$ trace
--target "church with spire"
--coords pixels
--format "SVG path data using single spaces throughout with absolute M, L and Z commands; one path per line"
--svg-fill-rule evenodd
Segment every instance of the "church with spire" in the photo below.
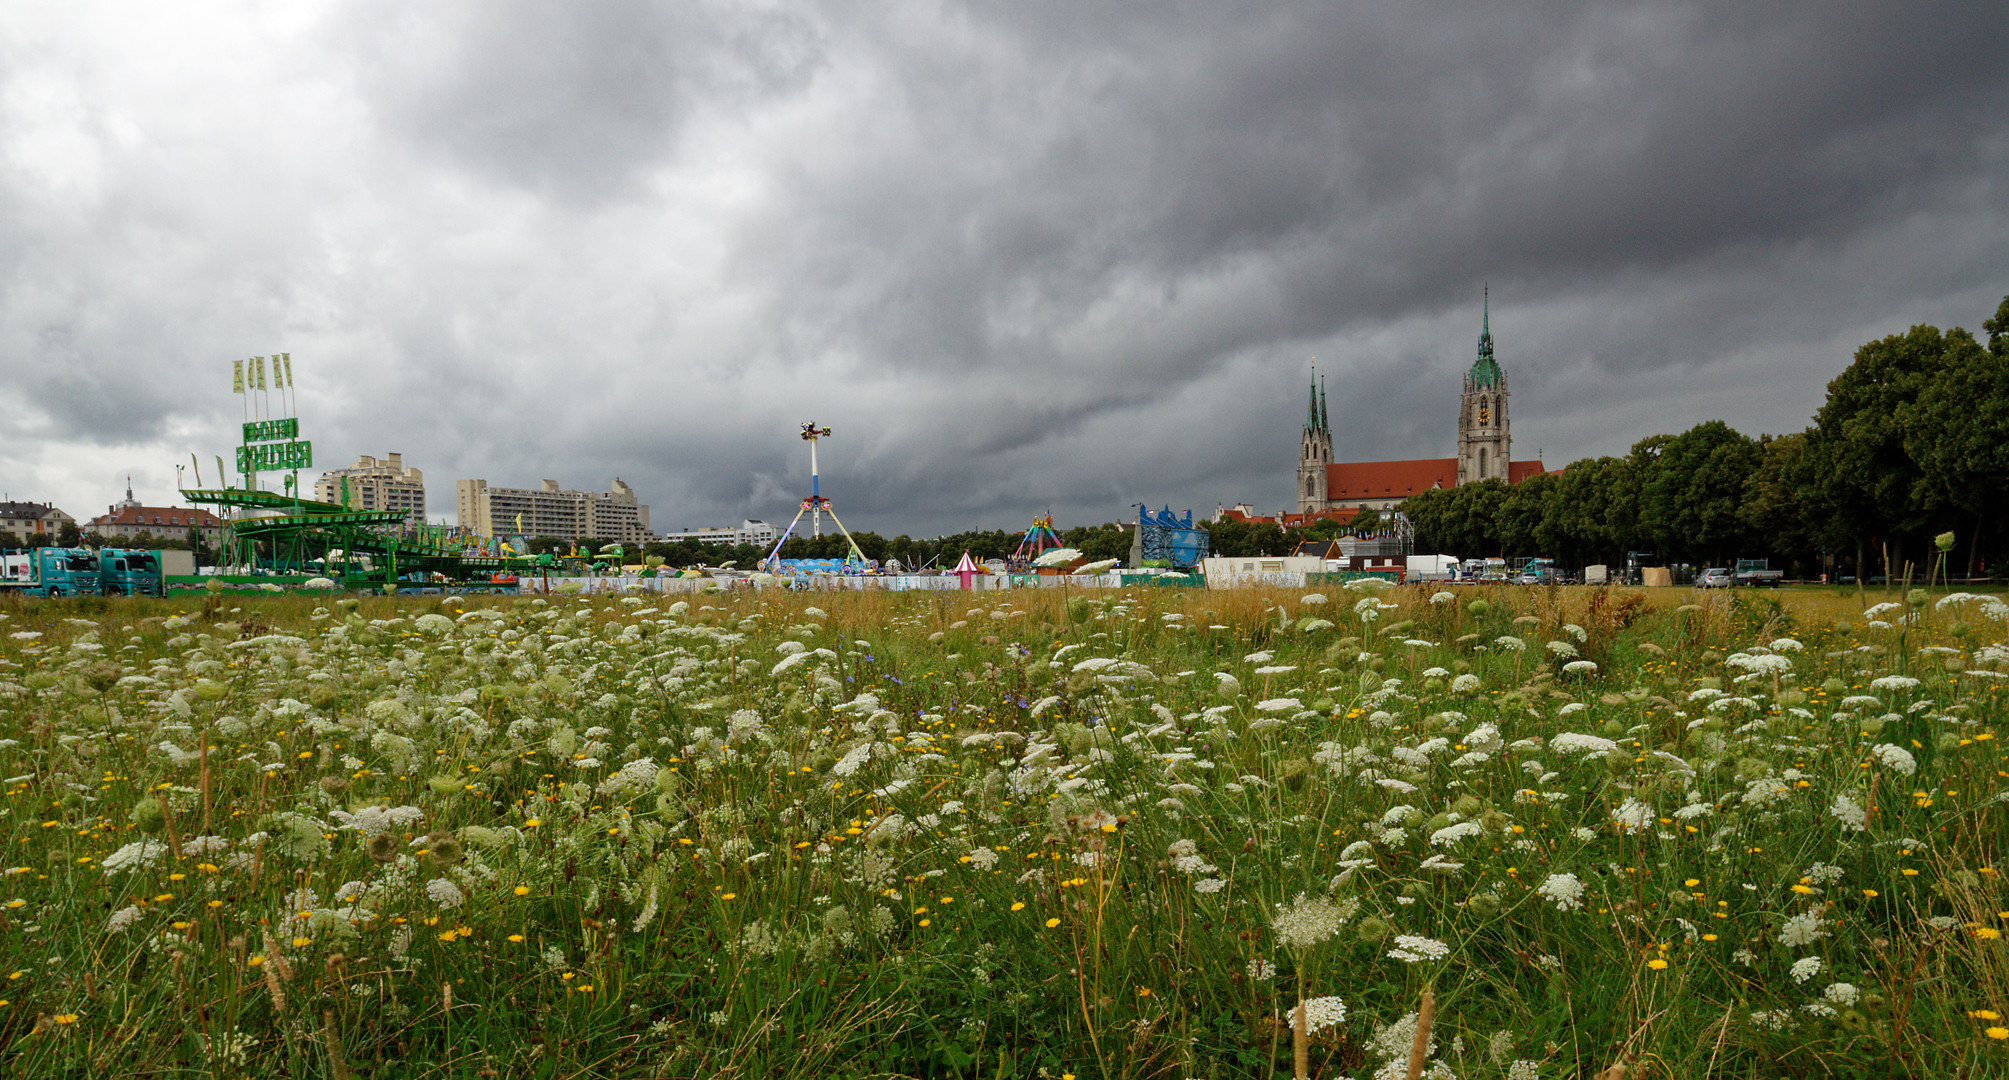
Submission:
M 1482 299 L 1482 323 L 1476 358 L 1463 377 L 1456 429 L 1455 458 L 1362 462 L 1335 462 L 1325 389 L 1322 378 L 1311 383 L 1307 418 L 1302 435 L 1295 498 L 1295 524 L 1318 517 L 1350 517 L 1360 509 L 1388 510 L 1412 495 L 1434 488 L 1448 488 L 1490 479 L 1513 484 L 1546 471 L 1540 460 L 1512 460 L 1508 377 L 1496 358 L 1487 296 Z

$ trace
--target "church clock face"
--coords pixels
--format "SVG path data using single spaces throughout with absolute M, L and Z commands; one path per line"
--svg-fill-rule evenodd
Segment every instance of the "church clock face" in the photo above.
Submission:
M 1489 406 L 1483 403 L 1478 407 L 1477 420 L 1478 424 L 1482 425 L 1486 425 L 1490 423 L 1490 413 Z

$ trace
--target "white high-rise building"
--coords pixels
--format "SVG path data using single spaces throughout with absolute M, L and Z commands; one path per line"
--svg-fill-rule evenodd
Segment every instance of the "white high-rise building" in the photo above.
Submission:
M 422 524 L 426 519 L 426 504 L 423 478 L 420 470 L 403 466 L 400 453 L 393 452 L 381 460 L 364 454 L 352 466 L 324 473 L 314 484 L 315 498 L 319 501 L 346 505 L 359 511 L 402 510 L 410 524 Z
M 459 480 L 456 486 L 456 506 L 460 525 L 484 536 L 549 537 L 568 540 L 592 539 L 630 543 L 644 543 L 650 536 L 649 507 L 639 502 L 632 488 L 617 477 L 606 493 L 561 489 L 556 481 L 546 479 L 538 489 L 493 488 L 483 479 Z

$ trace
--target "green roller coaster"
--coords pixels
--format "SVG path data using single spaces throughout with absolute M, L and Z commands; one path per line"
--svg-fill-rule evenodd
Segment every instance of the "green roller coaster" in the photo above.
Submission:
M 266 379 L 265 356 L 235 363 L 234 392 L 247 395 L 247 418 L 236 457 L 242 486 L 200 487 L 200 463 L 196 463 L 198 487 L 180 490 L 186 501 L 221 506 L 226 528 L 219 549 L 219 562 L 257 576 L 323 576 L 350 588 L 451 583 L 460 587 L 512 587 L 518 574 L 549 566 L 552 559 L 504 553 L 503 545 L 442 527 L 408 524 L 404 510 L 364 510 L 341 503 L 299 497 L 299 469 L 312 467 L 312 443 L 298 439 L 298 418 L 249 420 L 250 399 L 257 398 L 270 416 L 270 390 L 278 391 L 282 410 L 293 378 L 289 353 L 271 356 L 272 379 Z M 260 489 L 257 480 L 260 467 L 286 472 L 284 493 Z M 220 457 L 217 469 L 227 477 Z
M 407 580 L 483 584 L 534 570 L 540 563 L 532 557 L 480 553 L 465 542 L 428 527 L 408 530 L 403 510 L 367 511 L 261 489 L 183 489 L 182 496 L 193 503 L 207 503 L 231 509 L 219 561 L 287 575 L 316 571 L 351 588 Z

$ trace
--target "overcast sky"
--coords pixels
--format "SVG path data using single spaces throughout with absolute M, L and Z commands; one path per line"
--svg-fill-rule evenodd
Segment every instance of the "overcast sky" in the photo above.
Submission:
M 824 424 L 823 489 L 851 528 L 918 535 L 1024 524 L 1049 507 L 1061 528 L 1122 518 L 1136 501 L 1210 513 L 1218 502 L 1288 503 L 1312 364 L 1325 369 L 1341 460 L 1451 456 L 1460 374 L 1472 361 L 1486 282 L 1499 358 L 1511 380 L 1514 454 L 1559 466 L 1714 418 L 1752 434 L 1801 429 L 1860 343 L 1922 322 L 1978 328 L 2009 288 L 2009 3 L 1083 3 L 1079 0 L 909 3 L 344 2 L 136 4 L 13 0 L 0 20 L 0 489 L 88 519 L 133 486 L 143 502 L 176 502 L 176 463 L 231 454 L 245 401 L 229 392 L 232 359 L 291 352 L 303 429 L 322 468 L 397 450 L 425 473 L 432 518 L 452 515 L 456 479 L 605 490 L 617 475 L 636 487 L 660 531 L 754 517 L 786 523 L 809 484 L 801 422 Z

